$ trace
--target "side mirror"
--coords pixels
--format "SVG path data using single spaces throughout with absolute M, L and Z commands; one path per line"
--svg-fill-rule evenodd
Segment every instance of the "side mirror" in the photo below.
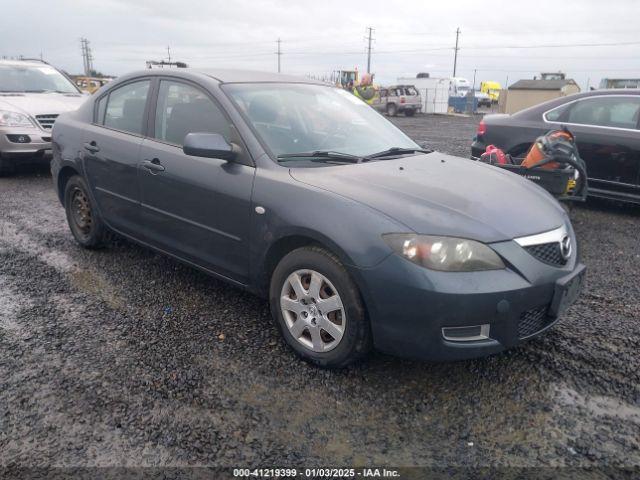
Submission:
M 183 144 L 183 152 L 187 155 L 211 158 L 217 158 L 231 161 L 235 159 L 238 153 L 237 147 L 227 141 L 222 135 L 214 133 L 190 133 L 186 135 Z

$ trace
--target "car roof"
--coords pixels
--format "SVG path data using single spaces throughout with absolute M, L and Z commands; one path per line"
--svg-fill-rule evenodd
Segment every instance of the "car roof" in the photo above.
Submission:
M 249 70 L 227 69 L 187 68 L 165 68 L 160 69 L 149 69 L 138 71 L 122 76 L 128 78 L 139 76 L 167 76 L 186 77 L 204 75 L 213 79 L 221 83 L 260 83 L 264 82 L 279 83 L 301 83 L 326 85 L 328 83 L 304 77 L 270 72 Z
M 0 65 L 13 66 L 39 67 L 48 66 L 52 66 L 47 63 L 42 61 L 36 60 L 10 60 L 2 59 L 0 61 Z

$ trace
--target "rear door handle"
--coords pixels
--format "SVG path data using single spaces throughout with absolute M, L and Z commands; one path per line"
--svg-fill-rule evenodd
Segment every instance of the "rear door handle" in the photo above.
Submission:
M 165 171 L 165 167 L 160 163 L 159 159 L 155 158 L 151 160 L 144 160 L 141 165 L 152 173 L 158 173 L 164 171 Z
M 97 145 L 95 141 L 90 142 L 84 143 L 84 148 L 88 151 L 92 153 L 95 153 L 99 151 L 100 149 Z

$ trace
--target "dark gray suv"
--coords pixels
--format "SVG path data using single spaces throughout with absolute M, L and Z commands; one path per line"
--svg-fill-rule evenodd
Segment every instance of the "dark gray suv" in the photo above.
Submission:
M 375 347 L 394 354 L 441 360 L 460 359 L 495 353 L 546 330 L 578 296 L 585 269 L 579 262 L 575 236 L 566 213 L 549 194 L 527 180 L 481 163 L 424 150 L 361 100 L 342 90 L 306 79 L 254 72 L 177 70 L 138 72 L 119 78 L 73 113 L 61 115 L 53 128 L 53 179 L 73 234 L 80 245 L 91 249 L 102 245 L 109 230 L 269 299 L 274 320 L 292 349 L 310 362 L 327 367 L 345 366 Z

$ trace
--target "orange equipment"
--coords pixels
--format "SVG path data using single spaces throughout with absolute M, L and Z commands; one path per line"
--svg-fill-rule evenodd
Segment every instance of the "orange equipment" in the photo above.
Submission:
M 549 132 L 545 135 L 538 137 L 529 150 L 521 164 L 522 167 L 529 168 L 537 167 L 551 170 L 560 168 L 560 163 L 553 161 L 549 161 L 560 152 L 571 152 L 576 150 L 575 143 L 575 139 L 572 133 L 565 128 Z

